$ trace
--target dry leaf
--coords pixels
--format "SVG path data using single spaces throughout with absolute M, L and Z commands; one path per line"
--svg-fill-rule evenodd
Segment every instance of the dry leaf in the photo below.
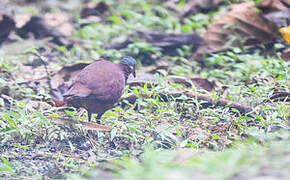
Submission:
M 67 35 L 71 35 L 71 33 L 72 27 L 68 27 L 70 26 L 66 24 L 59 24 L 55 20 L 55 19 L 50 21 L 45 19 L 44 17 L 38 16 L 32 16 L 28 22 L 23 26 L 22 27 L 17 29 L 17 34 L 23 38 L 29 38 L 32 33 L 34 37 L 34 38 L 39 39 L 50 37 L 52 42 L 59 45 L 64 45 L 68 47 L 71 46 L 71 41 L 70 43 L 67 39 Z M 55 21 L 58 25 L 57 26 L 53 26 L 48 23 L 52 21 Z M 66 31 L 65 32 L 65 33 L 62 32 Z
M 14 19 L 16 23 L 16 27 L 18 28 L 21 28 L 30 20 L 31 16 L 24 14 L 18 14 L 14 16 Z
M 88 63 L 78 63 L 80 64 L 75 64 L 70 66 L 66 66 L 64 67 L 55 74 L 52 78 L 50 82 L 50 86 L 51 90 L 50 89 L 50 94 L 55 102 L 56 102 L 56 105 L 60 105 L 63 104 L 63 94 L 65 94 L 76 76 L 82 69 L 88 65 L 90 64 Z
M 81 122 L 83 121 L 78 122 L 62 119 L 54 119 L 50 117 L 49 116 L 50 121 L 56 124 L 62 125 L 66 125 L 69 124 L 76 126 L 75 125 L 81 124 L 81 128 L 84 130 L 103 131 L 109 131 L 112 129 L 108 126 L 102 125 L 92 122 Z
M 288 23 L 290 19 L 290 9 L 286 9 L 288 10 L 276 11 L 272 12 L 265 15 L 265 17 L 269 20 L 273 22 L 279 27 L 288 26 L 286 25 L 290 23 Z
M 177 84 L 181 84 L 188 88 L 192 87 L 192 82 L 191 84 L 190 80 L 185 77 L 179 77 L 173 76 L 175 77 L 171 77 L 169 80 L 169 82 Z
M 225 14 L 221 15 L 214 23 L 208 26 L 207 31 L 204 37 L 205 42 L 198 50 L 195 56 L 196 60 L 200 60 L 202 53 L 211 53 L 223 51 L 229 49 L 233 47 L 250 47 L 257 46 L 263 44 L 267 44 L 271 43 L 275 41 L 277 36 L 278 30 L 275 24 L 266 19 L 261 13 L 258 13 L 256 8 L 253 2 L 250 2 L 233 5 L 231 6 L 229 11 Z
M 285 10 L 289 9 L 290 3 L 290 1 L 288 0 L 264 0 L 264 1 L 256 6 L 260 9 L 261 9 L 263 13 L 269 13 L 269 12 Z
M 281 58 L 285 60 L 286 61 L 290 61 L 290 48 L 285 49 L 282 53 Z
M 111 128 L 109 126 L 101 125 L 96 123 L 90 122 L 81 122 L 82 126 L 82 129 L 87 130 L 103 131 L 111 131 Z
M 213 92 L 211 91 L 214 90 L 216 86 L 214 82 L 210 82 L 209 80 L 199 77 L 191 77 L 190 79 L 197 88 L 203 89 L 209 92 Z
M 290 19 L 290 1 L 288 0 L 264 0 L 263 2 L 257 5 L 257 9 L 258 7 L 263 13 L 267 19 L 274 22 L 280 27 L 287 26 L 288 23 Z
M 184 77 L 176 77 L 176 76 L 169 79 L 169 82 L 172 82 L 178 84 L 182 84 L 186 86 L 187 88 L 192 87 L 192 85 L 199 89 L 203 89 L 209 92 L 212 92 L 213 88 L 214 90 L 216 86 L 214 82 L 210 82 L 209 80 L 199 77 L 188 76 Z
M 50 26 L 56 29 L 65 36 L 71 36 L 73 31 L 73 27 L 71 23 L 70 24 L 70 19 L 68 15 L 68 14 L 61 12 L 59 13 L 49 13 L 45 14 L 44 18 L 46 23 Z
M 109 6 L 104 2 L 98 2 L 100 3 L 93 2 L 88 4 L 82 9 L 81 14 L 81 18 L 86 19 L 87 19 L 87 23 L 95 23 L 101 21 L 105 21 L 107 17 L 109 17 L 111 13 L 109 10 Z

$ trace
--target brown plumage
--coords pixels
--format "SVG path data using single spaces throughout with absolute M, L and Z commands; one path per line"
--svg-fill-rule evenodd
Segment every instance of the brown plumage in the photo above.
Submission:
M 98 113 L 97 120 L 98 124 L 101 117 L 105 112 L 113 107 L 113 106 L 119 99 L 123 93 L 128 77 L 132 72 L 135 77 L 135 71 L 136 61 L 131 57 L 124 57 L 120 63 L 121 64 L 116 64 L 109 61 L 104 60 L 100 60 L 93 63 L 85 67 L 77 76 L 75 80 L 72 84 L 68 92 L 64 95 L 66 103 L 73 106 L 77 108 L 84 107 L 88 112 L 88 117 L 90 122 L 92 113 Z

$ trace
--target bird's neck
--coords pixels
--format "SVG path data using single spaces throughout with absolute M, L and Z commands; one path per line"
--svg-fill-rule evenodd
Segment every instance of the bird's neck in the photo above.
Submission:
M 127 65 L 123 64 L 119 64 L 119 66 L 120 66 L 122 71 L 123 71 L 125 77 L 125 81 L 127 84 L 127 80 L 129 76 L 132 72 L 131 68 Z

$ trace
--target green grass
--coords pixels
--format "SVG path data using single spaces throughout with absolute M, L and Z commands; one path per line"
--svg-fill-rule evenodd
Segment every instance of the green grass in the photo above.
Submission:
M 120 160 L 113 161 L 113 163 L 107 167 L 116 171 L 115 176 L 122 179 L 168 179 L 173 178 L 186 179 L 199 178 L 208 179 L 212 178 L 219 179 L 224 179 L 261 177 L 265 177 L 269 176 L 283 179 L 287 178 L 290 162 L 282 159 L 289 155 L 289 133 L 284 131 L 274 135 L 266 135 L 268 140 L 255 137 L 250 138 L 242 143 L 235 143 L 231 148 L 221 152 L 215 152 L 201 151 L 190 149 L 179 149 L 175 151 L 161 150 L 153 150 L 151 146 L 145 148 L 145 152 L 140 155 L 138 159 L 126 157 L 124 157 Z M 74 176 L 70 175 L 69 177 L 73 179 L 89 179 L 95 177 L 100 177 L 101 172 L 97 170 L 86 172 L 86 177 Z M 284 139 L 279 141 L 275 140 L 277 137 Z M 263 146 L 259 143 L 263 141 Z
M 260 104 L 276 91 L 289 92 L 289 63 L 279 58 L 281 45 L 277 43 L 273 50 L 277 54 L 272 56 L 264 55 L 262 50 L 246 50 L 237 48 L 233 50 L 211 55 L 203 60 L 203 65 L 191 60 L 190 46 L 179 47 L 177 55 L 173 57 L 164 55 L 160 49 L 133 36 L 135 31 L 156 31 L 172 33 L 189 33 L 196 32 L 202 35 L 205 31 L 206 26 L 212 22 L 218 12 L 200 13 L 179 20 L 178 11 L 182 11 L 182 1 L 176 11 L 167 9 L 165 3 L 160 1 L 150 1 L 132 0 L 119 5 L 116 1 L 107 1 L 111 14 L 105 19 L 106 23 L 95 23 L 80 28 L 84 21 L 79 18 L 79 7 L 71 10 L 66 3 L 57 3 L 56 7 L 50 8 L 55 12 L 65 10 L 73 20 L 73 26 L 77 28 L 72 38 L 79 40 L 72 49 L 59 46 L 48 46 L 46 40 L 37 41 L 25 40 L 7 45 L 0 48 L 0 178 L 37 179 L 44 177 L 50 179 L 91 179 L 109 177 L 124 179 L 167 179 L 179 177 L 178 179 L 211 179 L 243 179 L 251 177 L 272 176 L 286 177 L 289 167 L 289 133 L 285 129 L 289 128 L 289 105 L 285 102 L 274 102 L 263 105 Z M 168 71 L 160 70 L 153 75 L 157 83 L 134 87 L 127 87 L 124 93 L 124 97 L 134 94 L 138 98 L 135 105 L 121 106 L 122 102 L 104 114 L 101 122 L 112 127 L 112 131 L 87 133 L 77 126 L 52 124 L 51 119 L 63 119 L 87 121 L 87 115 L 74 110 L 68 111 L 52 106 L 53 102 L 49 94 L 48 80 L 65 65 L 81 62 L 90 62 L 101 57 L 105 57 L 117 63 L 123 55 L 133 55 L 138 61 L 138 72 L 146 71 L 150 67 L 143 65 L 141 59 L 154 58 L 153 68 L 166 63 Z M 257 112 L 266 115 L 252 118 L 234 113 L 227 107 L 215 107 L 201 108 L 201 102 L 182 96 L 165 103 L 158 94 L 186 91 L 204 93 L 205 91 L 192 87 L 188 88 L 182 85 L 167 82 L 169 76 L 186 76 L 184 75 L 200 76 L 228 88 L 227 99 L 249 105 Z M 35 6 L 29 5 L 22 7 L 18 5 L 17 12 L 31 14 L 42 10 L 46 2 L 42 2 Z M 121 50 L 108 49 L 104 47 L 126 40 L 129 36 L 134 38 L 134 43 Z M 218 89 L 210 93 L 215 99 L 220 98 L 224 90 Z M 48 73 L 35 53 L 45 56 L 46 66 Z M 284 127 L 281 131 L 271 132 L 274 126 Z M 146 52 L 149 56 L 141 57 Z M 254 123 L 248 124 L 250 120 Z

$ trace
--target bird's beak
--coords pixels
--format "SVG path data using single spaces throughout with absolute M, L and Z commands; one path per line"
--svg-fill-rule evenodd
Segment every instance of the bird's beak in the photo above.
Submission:
M 135 69 L 136 69 L 136 65 L 134 65 L 133 68 L 133 74 L 134 78 L 136 78 L 136 74 Z

